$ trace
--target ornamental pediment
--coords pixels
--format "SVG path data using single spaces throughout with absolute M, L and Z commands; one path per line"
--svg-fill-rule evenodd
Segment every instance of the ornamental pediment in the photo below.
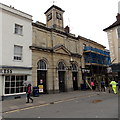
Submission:
M 71 52 L 63 45 L 57 45 L 59 46 L 55 46 L 53 49 L 54 52 L 57 53 L 69 55 L 71 55 Z

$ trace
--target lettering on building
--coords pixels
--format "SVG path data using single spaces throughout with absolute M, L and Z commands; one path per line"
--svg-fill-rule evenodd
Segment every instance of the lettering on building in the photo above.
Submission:
M 12 73 L 12 69 L 0 69 L 0 74 L 11 74 Z

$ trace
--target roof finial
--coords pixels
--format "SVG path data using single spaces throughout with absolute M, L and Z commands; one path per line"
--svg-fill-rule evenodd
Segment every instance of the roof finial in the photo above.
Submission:
M 53 6 L 55 2 L 54 0 L 53 0 Z
M 56 3 L 56 2 L 57 1 L 53 0 L 53 5 Z

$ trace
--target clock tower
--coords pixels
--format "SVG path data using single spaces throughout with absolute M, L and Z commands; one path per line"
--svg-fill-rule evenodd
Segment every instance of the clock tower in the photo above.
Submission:
M 52 5 L 45 13 L 46 17 L 46 23 L 47 27 L 56 29 L 64 31 L 62 30 L 64 30 L 63 17 L 64 10 L 63 10 L 57 6 L 56 5 Z

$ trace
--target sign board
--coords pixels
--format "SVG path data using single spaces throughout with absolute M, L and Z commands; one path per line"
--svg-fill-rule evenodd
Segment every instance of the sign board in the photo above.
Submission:
M 84 73 L 90 73 L 90 69 L 86 68 L 81 68 L 83 74 Z
M 12 69 L 0 69 L 0 74 L 12 74 Z
M 43 85 L 38 85 L 39 89 L 39 92 L 42 93 L 43 91 Z

